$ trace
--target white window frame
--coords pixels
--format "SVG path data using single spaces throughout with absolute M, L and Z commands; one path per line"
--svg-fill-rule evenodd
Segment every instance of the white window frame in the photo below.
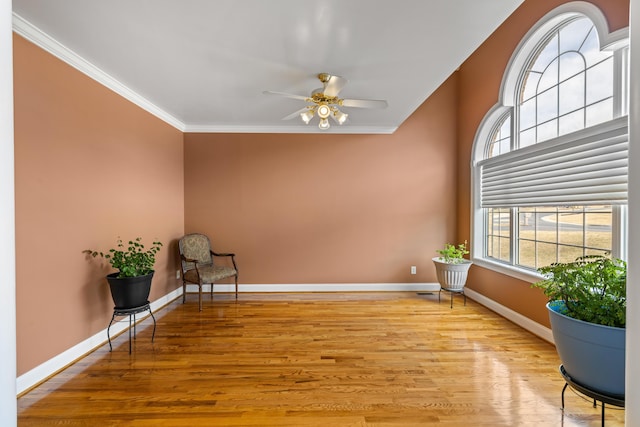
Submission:
M 523 78 L 528 59 L 545 41 L 548 34 L 568 19 L 578 16 L 584 16 L 592 21 L 597 31 L 601 50 L 610 50 L 614 52 L 614 72 L 622 73 L 629 69 L 626 62 L 629 40 L 629 31 L 628 27 L 610 33 L 606 18 L 594 4 L 583 1 L 574 1 L 562 5 L 548 13 L 531 28 L 516 48 L 505 70 L 501 84 L 498 103 L 492 107 L 483 119 L 476 133 L 472 149 L 471 166 L 471 236 L 470 257 L 478 265 L 500 273 L 526 281 L 533 282 L 540 280 L 541 275 L 535 271 L 517 266 L 513 263 L 507 264 L 485 256 L 486 251 L 485 226 L 486 222 L 485 215 L 486 210 L 480 207 L 480 187 L 481 173 L 480 162 L 485 159 L 487 146 L 499 121 L 506 115 L 511 114 L 512 137 L 515 135 L 517 92 Z M 614 206 L 612 230 L 613 238 L 613 256 L 626 259 L 626 238 L 627 210 L 626 206 Z M 621 84 L 629 79 L 616 79 L 614 90 L 614 119 L 627 114 L 626 108 L 629 89 Z M 512 259 L 517 239 L 514 221 L 512 221 L 511 239 Z

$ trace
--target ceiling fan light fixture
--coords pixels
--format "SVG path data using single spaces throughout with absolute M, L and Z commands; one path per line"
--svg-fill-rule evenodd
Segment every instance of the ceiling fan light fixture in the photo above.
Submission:
M 284 117 L 283 120 L 288 120 L 300 117 L 305 124 L 309 124 L 315 116 L 318 116 L 319 122 L 318 126 L 320 130 L 327 130 L 331 127 L 329 121 L 333 120 L 339 125 L 345 124 L 348 120 L 349 115 L 339 110 L 338 107 L 372 109 L 385 108 L 389 105 L 386 100 L 366 99 L 358 99 L 340 98 L 339 94 L 347 82 L 344 78 L 326 73 L 321 73 L 316 75 L 322 84 L 322 87 L 312 91 L 310 96 L 306 96 L 280 92 L 268 91 L 264 91 L 265 94 L 277 95 L 306 102 L 306 106 Z
M 314 117 L 314 110 L 312 109 L 310 109 L 300 114 L 301 119 L 306 123 L 304 124 L 309 124 L 310 120 Z
M 341 125 L 345 123 L 348 117 L 348 114 L 344 113 L 338 109 L 336 108 L 334 112 L 334 117 L 338 124 Z
M 327 118 L 321 118 L 321 119 L 318 126 L 320 130 L 326 130 L 330 128 L 330 126 L 329 122 Z
M 325 104 L 322 104 L 318 106 L 317 112 L 318 116 L 322 119 L 326 119 L 330 116 L 331 112 L 331 110 L 329 106 Z

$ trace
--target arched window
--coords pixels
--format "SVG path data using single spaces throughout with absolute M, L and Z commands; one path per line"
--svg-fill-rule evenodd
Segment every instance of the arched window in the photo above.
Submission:
M 614 89 L 613 52 L 600 50 L 597 32 L 591 20 L 585 17 L 576 17 L 568 20 L 548 35 L 543 45 L 531 58 L 530 64 L 523 74 L 522 83 L 518 93 L 519 147 L 525 147 L 613 119 L 613 93 Z
M 525 37 L 512 57 L 502 83 L 500 101 L 485 117 L 478 130 L 474 144 L 472 171 L 473 182 L 472 257 L 476 263 L 520 278 L 536 280 L 535 270 L 550 263 L 572 261 L 578 256 L 607 253 L 625 258 L 628 137 L 627 117 L 628 79 L 627 73 L 628 29 L 609 34 L 605 18 L 594 5 L 583 2 L 572 2 L 561 6 L 544 17 Z

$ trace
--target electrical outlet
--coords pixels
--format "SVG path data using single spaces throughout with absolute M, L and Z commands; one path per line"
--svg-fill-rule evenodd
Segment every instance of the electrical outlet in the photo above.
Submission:
M 417 270 L 416 266 L 411 266 L 411 274 L 414 275 L 416 274 Z
M 180 270 L 176 270 L 176 279 L 180 279 Z

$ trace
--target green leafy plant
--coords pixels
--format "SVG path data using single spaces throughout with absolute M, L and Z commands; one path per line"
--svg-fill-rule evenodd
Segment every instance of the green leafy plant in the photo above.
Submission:
M 128 242 L 128 246 L 126 249 L 122 240 L 118 238 L 117 243 L 117 247 L 111 249 L 106 253 L 87 249 L 82 252 L 95 257 L 99 256 L 109 261 L 112 267 L 118 270 L 119 273 L 118 278 L 129 277 L 134 277 L 146 275 L 152 272 L 155 261 L 155 256 L 163 244 L 158 241 L 154 241 L 149 249 L 145 249 L 141 238 L 139 237 L 134 240 Z
M 534 283 L 533 287 L 543 289 L 544 293 L 550 300 L 552 309 L 575 319 L 602 325 L 618 327 L 626 327 L 626 262 L 619 259 L 613 259 L 599 255 L 591 255 L 577 258 L 574 262 L 564 263 L 555 263 L 538 270 L 545 276 L 544 280 Z
M 459 264 L 463 262 L 463 256 L 470 252 L 466 249 L 467 240 L 465 242 L 458 245 L 457 247 L 451 244 L 447 243 L 443 249 L 437 251 L 438 254 L 440 254 L 440 260 L 446 263 L 453 264 Z

